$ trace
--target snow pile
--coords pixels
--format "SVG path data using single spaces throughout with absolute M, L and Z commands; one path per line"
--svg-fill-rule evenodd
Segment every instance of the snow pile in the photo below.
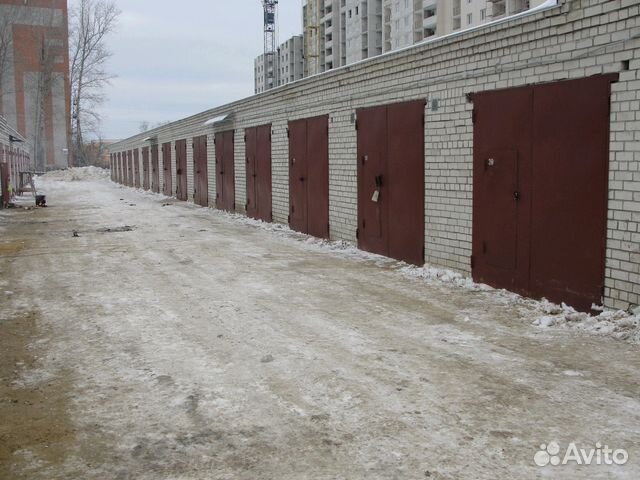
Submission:
M 545 314 L 533 320 L 532 325 L 542 328 L 548 328 L 552 327 L 559 328 L 581 330 L 592 334 L 612 337 L 640 345 L 640 312 L 634 314 L 623 311 L 602 311 L 598 316 L 580 312 L 564 304 L 559 306 L 544 300 L 538 303 L 538 310 Z
M 422 267 L 411 266 L 407 266 L 400 269 L 403 274 L 409 277 L 422 279 L 429 283 L 442 283 L 472 291 L 489 291 L 493 289 L 487 285 L 476 283 L 470 278 L 451 270 L 426 266 Z
M 109 170 L 93 166 L 86 167 L 76 167 L 64 170 L 60 170 L 49 172 L 37 178 L 40 180 L 51 181 L 61 181 L 65 182 L 76 181 L 86 181 L 107 179 L 111 176 Z

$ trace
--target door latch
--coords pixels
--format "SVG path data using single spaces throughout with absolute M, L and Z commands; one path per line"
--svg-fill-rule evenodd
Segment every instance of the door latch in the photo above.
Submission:
M 513 195 L 514 200 L 518 201 L 520 198 L 520 192 L 516 191 L 515 192 L 514 190 Z
M 379 175 L 375 177 L 375 184 L 378 188 L 382 187 L 382 182 L 383 178 L 382 175 Z

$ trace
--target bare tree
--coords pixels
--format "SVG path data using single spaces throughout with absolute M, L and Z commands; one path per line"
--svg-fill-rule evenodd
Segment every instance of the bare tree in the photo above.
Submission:
M 76 164 L 86 165 L 88 159 L 85 153 L 85 144 L 83 137 L 85 132 L 97 132 L 100 120 L 97 108 L 104 100 L 104 88 L 112 77 L 106 70 L 106 63 L 112 54 L 105 46 L 106 35 L 114 31 L 120 12 L 112 0 L 77 0 L 77 4 L 70 10 L 70 36 L 72 111 L 72 132 L 74 143 Z
M 163 121 L 157 122 L 152 124 L 152 123 L 146 120 L 145 120 L 141 122 L 140 123 L 138 128 L 140 133 L 143 133 L 153 129 L 155 129 L 171 123 L 170 121 Z

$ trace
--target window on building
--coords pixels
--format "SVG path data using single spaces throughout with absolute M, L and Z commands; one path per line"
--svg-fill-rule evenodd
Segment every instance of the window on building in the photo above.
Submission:
M 486 8 L 480 10 L 480 16 L 482 21 L 486 20 Z
M 472 13 L 469 13 L 467 16 L 467 24 L 470 25 L 472 24 Z

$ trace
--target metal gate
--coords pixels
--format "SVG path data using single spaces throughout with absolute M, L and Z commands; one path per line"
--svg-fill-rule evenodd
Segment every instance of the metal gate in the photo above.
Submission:
M 142 171 L 143 175 L 142 187 L 145 191 L 150 189 L 150 182 L 149 159 L 149 147 L 142 147 Z M 135 179 L 138 181 L 138 178 Z M 138 164 L 138 162 L 135 163 Z M 137 154 L 137 149 L 136 152 Z
M 176 199 L 184 201 L 188 200 L 187 187 L 187 148 L 186 139 L 175 141 L 176 159 Z
M 193 138 L 193 146 L 194 182 L 194 203 L 204 207 L 208 206 L 208 176 L 207 153 L 207 135 L 203 135 Z
M 323 238 L 329 238 L 329 184 L 328 151 L 328 116 L 290 121 L 288 126 L 289 144 L 289 184 L 290 208 L 289 223 L 292 229 L 318 237 Z
M 166 196 L 172 196 L 173 192 L 172 182 L 171 147 L 171 142 L 167 142 L 162 145 L 163 163 L 163 194 Z
M 257 127 L 247 128 L 245 132 L 246 152 L 246 180 L 247 196 L 246 213 L 250 217 L 267 222 L 272 222 L 272 189 L 271 166 L 271 124 Z
M 580 310 L 589 310 L 592 304 L 600 304 L 604 292 L 609 146 L 609 106 L 610 84 L 617 77 L 608 75 L 498 91 L 474 94 L 474 146 L 473 245 L 472 269 L 474 280 L 539 298 L 544 297 L 556 302 L 565 302 Z
M 359 248 L 418 265 L 424 264 L 425 211 L 424 203 L 424 101 L 414 101 L 398 104 L 357 110 L 358 150 L 358 228 L 357 233 Z
M 160 193 L 160 189 L 159 184 L 160 184 L 159 165 L 159 148 L 157 144 L 153 144 L 151 147 L 151 188 L 152 192 L 156 193 Z
M 216 167 L 217 171 L 216 180 L 216 208 L 228 211 L 235 211 L 235 184 L 234 173 L 235 169 L 234 162 L 234 131 L 220 132 L 215 134 L 216 158 Z

